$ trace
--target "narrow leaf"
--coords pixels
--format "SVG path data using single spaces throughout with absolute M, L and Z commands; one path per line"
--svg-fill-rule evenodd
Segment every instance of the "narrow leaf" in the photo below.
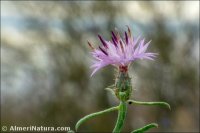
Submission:
M 169 108 L 171 111 L 170 105 L 168 103 L 164 102 L 144 102 L 132 100 L 128 100 L 129 105 L 130 104 L 135 103 L 133 104 L 147 105 L 152 105 L 163 106 Z
M 115 85 L 111 85 L 106 88 L 104 89 L 107 91 L 111 92 L 111 94 L 115 95 L 115 90 L 114 92 Z
M 105 88 L 105 90 L 109 91 L 112 95 L 115 95 L 115 93 L 113 89 L 109 88 Z
M 76 133 L 72 130 L 71 130 L 66 133 Z
M 141 128 L 135 130 L 130 133 L 143 133 L 148 130 L 155 127 L 158 127 L 158 124 L 154 123 L 150 123 L 152 124 L 149 124 Z
M 111 112 L 117 110 L 118 110 L 119 106 L 116 106 L 105 110 L 90 114 L 80 119 L 77 123 L 75 127 L 76 132 L 77 131 L 81 124 L 90 119 L 97 116 L 101 115 L 105 113 Z
M 111 89 L 115 88 L 115 85 L 114 84 L 109 86 L 106 88 L 111 88 Z

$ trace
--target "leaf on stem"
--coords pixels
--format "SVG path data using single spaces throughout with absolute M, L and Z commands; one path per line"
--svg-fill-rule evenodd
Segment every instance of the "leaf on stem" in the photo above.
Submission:
M 143 133 L 148 130 L 155 127 L 158 127 L 158 124 L 154 123 L 150 123 L 152 124 L 149 124 L 141 128 L 135 130 L 130 133 Z
M 105 88 L 105 90 L 111 92 L 111 94 L 115 95 L 115 93 L 113 89 L 109 88 Z
M 170 105 L 168 103 L 164 102 L 144 102 L 132 100 L 128 100 L 129 105 L 130 104 L 135 103 L 133 104 L 147 105 L 152 105 L 163 106 L 169 108 L 171 111 Z
M 114 92 L 115 85 L 111 85 L 106 88 L 104 89 L 107 91 L 111 92 L 111 94 L 115 95 L 115 90 Z
M 114 106 L 116 107 L 112 107 L 108 109 L 94 113 L 88 115 L 80 119 L 77 123 L 75 127 L 76 132 L 77 131 L 81 124 L 90 119 L 97 116 L 101 115 L 105 113 L 111 112 L 119 109 L 119 106 Z
M 66 133 L 76 133 L 72 130 L 71 130 Z

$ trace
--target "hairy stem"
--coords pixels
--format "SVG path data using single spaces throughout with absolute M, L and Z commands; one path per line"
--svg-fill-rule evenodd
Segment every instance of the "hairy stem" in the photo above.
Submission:
M 127 103 L 122 101 L 120 101 L 119 109 L 118 112 L 118 116 L 116 124 L 114 130 L 113 128 L 113 133 L 120 133 L 123 127 L 126 116 L 127 110 Z
M 75 127 L 76 132 L 77 131 L 80 125 L 84 122 L 94 117 L 101 115 L 105 113 L 111 112 L 119 109 L 119 106 L 115 106 L 117 107 L 112 107 L 108 109 L 94 113 L 88 115 L 80 119 L 77 123 Z

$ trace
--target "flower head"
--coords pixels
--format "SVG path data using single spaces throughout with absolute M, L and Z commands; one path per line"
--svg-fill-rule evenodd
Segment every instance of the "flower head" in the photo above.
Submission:
M 127 71 L 128 69 L 128 67 L 131 63 L 132 62 L 138 59 L 144 59 L 153 60 L 153 58 L 158 54 L 154 53 L 146 52 L 149 45 L 151 41 L 145 43 L 145 39 L 140 39 L 140 37 L 134 38 L 133 38 L 130 30 L 128 26 L 128 31 L 126 32 L 125 30 L 124 39 L 121 38 L 118 32 L 117 33 L 111 32 L 112 34 L 112 39 L 111 41 L 107 41 L 104 39 L 99 35 L 98 36 L 102 44 L 98 49 L 95 49 L 89 41 L 88 43 L 92 50 L 92 55 L 95 59 L 93 65 L 90 67 L 93 68 L 93 72 L 92 72 L 91 76 L 100 69 L 108 65 L 113 65 L 119 68 L 121 72 L 122 71 Z

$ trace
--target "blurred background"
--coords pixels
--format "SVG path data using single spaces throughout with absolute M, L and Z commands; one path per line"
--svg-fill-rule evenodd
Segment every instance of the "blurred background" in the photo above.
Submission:
M 134 89 L 132 99 L 143 101 L 167 101 L 171 106 L 171 111 L 165 108 L 136 105 L 128 107 L 128 116 L 123 131 L 129 132 L 151 122 L 155 122 L 159 124 L 159 128 L 149 130 L 152 132 L 199 132 L 199 1 L 172 1 L 168 2 L 162 1 L 140 2 L 134 1 L 120 2 L 114 1 L 110 2 L 102 1 L 88 1 L 82 2 L 78 1 L 52 2 L 54 1 L 42 2 L 37 1 L 33 2 L 16 2 L 2 1 L 1 4 L 1 125 L 6 125 L 27 126 L 31 125 L 46 126 L 68 126 L 74 129 L 76 122 L 82 117 L 90 113 L 102 110 L 118 104 L 116 98 L 103 89 L 114 83 L 114 79 L 115 71 L 113 67 L 109 66 L 99 71 L 92 77 L 90 77 L 91 71 L 90 66 L 92 62 L 92 58 L 90 54 L 90 50 L 87 45 L 87 40 L 93 42 L 97 48 L 100 43 L 96 34 L 101 34 L 107 40 L 111 39 L 110 31 L 116 28 L 122 33 L 127 29 L 128 24 L 134 36 L 140 35 L 148 40 L 152 40 L 149 51 L 160 53 L 155 61 L 138 60 L 133 63 L 130 69 Z M 89 120 L 80 127 L 80 131 L 91 132 L 107 132 L 112 131 L 117 117 L 117 111 Z

